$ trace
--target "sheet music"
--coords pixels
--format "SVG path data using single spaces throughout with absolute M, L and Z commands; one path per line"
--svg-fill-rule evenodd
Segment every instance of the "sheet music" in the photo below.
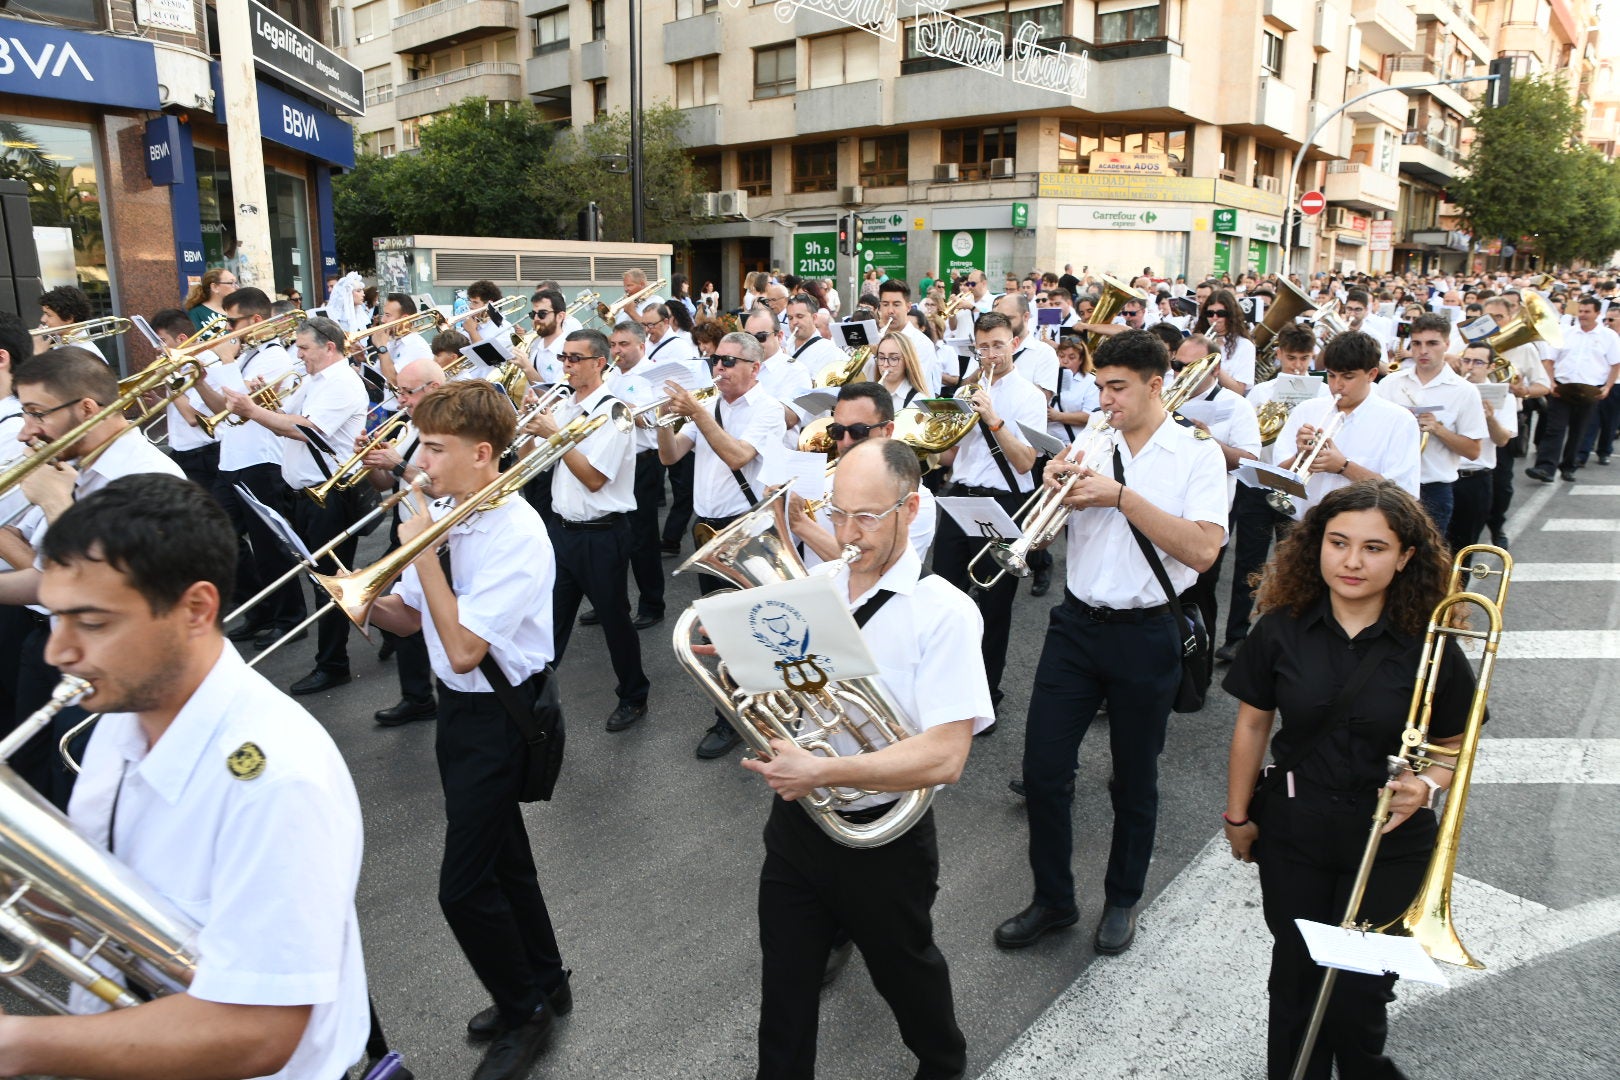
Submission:
M 1413 938 L 1333 926 L 1297 918 L 1296 923 L 1314 960 L 1322 966 L 1371 975 L 1394 974 L 1403 979 L 1443 987 L 1449 983 L 1434 961 Z
M 697 390 L 713 385 L 712 377 L 699 375 L 697 371 L 689 361 L 681 360 L 669 360 L 653 364 L 643 375 L 654 388 L 661 388 L 665 382 L 672 381 L 689 390 Z
M 1500 412 L 1507 407 L 1511 389 L 1508 383 L 1486 382 L 1475 384 L 1475 388 L 1479 391 L 1482 401 L 1489 404 L 1493 410 Z
M 993 497 L 980 496 L 976 497 L 942 497 L 937 500 L 938 505 L 954 520 L 967 536 L 1010 541 L 1018 539 L 1022 533 L 1012 518 Z
M 1321 380 L 1309 375 L 1278 374 L 1275 379 L 1272 400 L 1279 404 L 1291 407 L 1303 401 L 1310 400 L 1320 395 L 1324 384 Z

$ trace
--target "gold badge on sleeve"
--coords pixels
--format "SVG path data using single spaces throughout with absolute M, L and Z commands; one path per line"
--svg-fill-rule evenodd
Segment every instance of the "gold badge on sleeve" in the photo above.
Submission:
M 254 743 L 250 741 L 243 744 L 227 757 L 227 766 L 232 776 L 239 780 L 250 781 L 260 776 L 265 769 L 266 759 L 261 749 Z

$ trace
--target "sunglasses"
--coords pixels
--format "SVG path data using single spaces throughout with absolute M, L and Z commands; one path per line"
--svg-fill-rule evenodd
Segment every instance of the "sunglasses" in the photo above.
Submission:
M 753 336 L 758 342 L 763 343 L 769 340 L 774 334 L 768 331 L 756 331 L 752 332 Z
M 711 366 L 720 366 L 729 370 L 740 363 L 749 362 L 746 358 L 733 356 L 724 356 L 716 355 L 711 358 Z
M 1211 318 L 1225 318 L 1228 314 L 1227 310 L 1223 309 L 1207 309 L 1206 314 Z
M 858 423 L 847 425 L 834 422 L 828 426 L 827 433 L 835 441 L 840 441 L 847 436 L 856 441 L 862 441 L 866 439 L 879 427 L 884 426 L 883 424 L 876 425 L 864 423 Z

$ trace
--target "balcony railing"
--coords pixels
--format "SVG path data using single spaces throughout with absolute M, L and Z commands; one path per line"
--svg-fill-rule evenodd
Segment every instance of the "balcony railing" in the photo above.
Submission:
M 1387 58 L 1386 68 L 1388 73 L 1407 72 L 1420 72 L 1438 76 L 1442 74 L 1438 61 L 1421 54 L 1395 54 Z
M 519 77 L 523 71 L 521 65 L 513 62 L 484 62 L 455 69 L 409 82 L 402 87 L 400 92 L 413 92 L 442 86 L 486 75 Z
M 444 13 L 467 4 L 471 0 L 436 0 L 438 1 L 400 15 L 393 20 L 393 28 L 397 30 L 414 24 Z
M 1427 133 L 1415 131 L 1408 131 L 1403 134 L 1402 141 L 1403 145 L 1419 145 L 1453 163 L 1459 162 L 1461 156 L 1458 150 L 1435 136 Z

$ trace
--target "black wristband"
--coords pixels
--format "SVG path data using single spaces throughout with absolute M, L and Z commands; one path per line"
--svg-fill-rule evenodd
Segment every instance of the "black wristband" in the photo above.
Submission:
M 402 461 L 390 470 L 395 477 L 400 479 L 404 479 L 407 471 L 407 464 Z

